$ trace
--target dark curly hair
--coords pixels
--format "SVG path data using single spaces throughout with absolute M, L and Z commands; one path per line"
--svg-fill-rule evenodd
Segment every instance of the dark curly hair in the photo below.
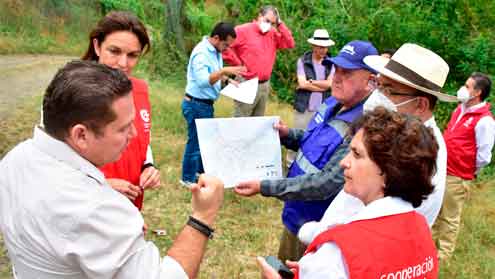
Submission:
M 363 115 L 360 119 L 351 125 L 351 135 L 362 129 L 363 131 L 363 141 L 371 160 L 377 164 L 385 178 L 384 196 L 395 196 L 409 202 L 415 207 L 421 206 L 422 201 L 434 190 L 430 180 L 436 171 L 436 161 L 438 145 L 434 137 L 432 129 L 424 126 L 418 118 L 395 112 L 390 111 L 382 107 L 377 107 L 372 111 Z
M 117 31 L 129 31 L 136 35 L 141 45 L 141 48 L 143 55 L 147 53 L 151 46 L 150 40 L 146 28 L 139 18 L 130 12 L 122 11 L 113 11 L 109 13 L 98 22 L 96 27 L 89 33 L 89 44 L 85 53 L 81 59 L 84 60 L 98 61 L 98 57 L 94 49 L 93 40 L 96 39 L 100 45 L 105 39 L 107 35 Z

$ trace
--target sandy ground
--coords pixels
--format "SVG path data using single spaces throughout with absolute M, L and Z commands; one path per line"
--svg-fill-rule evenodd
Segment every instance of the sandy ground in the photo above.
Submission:
M 63 66 L 67 62 L 77 58 L 75 57 L 46 55 L 24 55 L 4 56 L 0 55 L 0 119 L 4 119 L 25 97 L 36 95 L 42 95 L 49 82 L 53 77 L 59 67 Z

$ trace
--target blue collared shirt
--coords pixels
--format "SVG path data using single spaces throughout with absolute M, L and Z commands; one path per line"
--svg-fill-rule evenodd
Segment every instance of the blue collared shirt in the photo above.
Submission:
M 209 82 L 209 76 L 214 72 L 220 70 L 223 66 L 223 62 L 221 54 L 208 40 L 208 36 L 205 36 L 200 43 L 197 44 L 191 53 L 187 70 L 187 78 L 186 93 L 197 98 L 215 100 L 218 98 L 221 87 L 221 80 L 212 85 Z

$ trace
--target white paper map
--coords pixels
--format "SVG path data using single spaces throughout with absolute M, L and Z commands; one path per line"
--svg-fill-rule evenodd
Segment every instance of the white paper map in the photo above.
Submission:
M 220 91 L 221 94 L 229 97 L 241 102 L 249 104 L 253 104 L 255 99 L 258 88 L 258 77 L 242 82 L 238 86 L 232 85 L 234 84 L 229 84 L 224 88 Z
M 250 117 L 228 118 L 196 119 L 197 132 L 202 160 L 204 168 L 206 174 L 218 177 L 224 182 L 226 188 L 234 187 L 238 182 L 254 179 L 273 179 L 282 177 L 281 150 L 278 132 L 272 126 L 279 121 L 279 116 L 273 117 Z

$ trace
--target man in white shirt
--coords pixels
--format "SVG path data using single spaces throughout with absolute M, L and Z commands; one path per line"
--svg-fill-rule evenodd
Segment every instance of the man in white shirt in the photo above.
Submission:
M 416 210 L 425 217 L 430 227 L 434 224 L 442 205 L 446 179 L 447 153 L 444 140 L 440 131 L 436 124 L 433 114 L 434 107 L 438 99 L 442 101 L 455 101 L 455 97 L 440 92 L 448 75 L 449 68 L 447 64 L 441 57 L 429 50 L 414 44 L 405 44 L 390 58 L 383 57 L 378 55 L 368 56 L 363 59 L 366 64 L 379 72 L 378 81 L 378 88 L 370 96 L 364 104 L 364 111 L 370 111 L 376 106 L 383 106 L 389 109 L 418 117 L 423 121 L 424 125 L 432 129 L 439 148 L 436 163 L 436 172 L 432 179 L 432 183 L 436 188 Z M 364 208 L 363 204 L 342 190 L 326 211 L 317 228 L 315 224 L 308 224 L 300 230 L 298 237 L 305 243 L 309 243 L 317 233 L 321 231 L 321 225 L 324 229 L 332 225 L 345 223 Z
M 444 202 L 438 219 L 433 228 L 434 236 L 438 243 L 439 258 L 443 260 L 448 259 L 454 252 L 461 219 L 462 209 L 469 191 L 469 184 L 476 176 L 482 167 L 490 163 L 495 136 L 495 123 L 490 108 L 490 103 L 485 101 L 490 92 L 492 82 L 487 75 L 480 73 L 473 73 L 466 81 L 464 86 L 460 88 L 457 94 L 457 98 L 461 102 L 453 113 L 444 134 L 448 153 L 447 164 L 447 185 L 445 192 Z
M 180 233 L 165 257 L 161 258 L 158 249 L 153 243 L 145 241 L 143 235 L 143 218 L 137 209 L 123 196 L 110 187 L 97 167 L 116 160 L 136 132 L 133 122 L 135 114 L 130 82 L 124 73 L 94 62 L 82 61 L 72 61 L 60 70 L 47 88 L 43 101 L 43 116 L 44 128 L 35 127 L 33 137 L 21 143 L 6 155 L 0 163 L 0 226 L 16 278 L 186 278 L 195 278 L 208 240 L 212 235 L 212 226 L 223 200 L 223 185 L 218 179 L 203 176 L 192 187 L 192 214 L 187 224 Z
M 414 44 L 406 43 L 399 48 L 390 59 L 378 56 L 369 56 L 364 59 L 365 63 L 379 72 L 378 85 L 379 92 L 385 96 L 399 112 L 420 118 L 426 126 L 432 129 L 439 148 L 436 163 L 436 172 L 432 179 L 432 183 L 436 189 L 430 194 L 416 210 L 426 218 L 430 227 L 432 227 L 439 213 L 442 204 L 446 180 L 447 156 L 446 146 L 433 114 L 437 101 L 454 102 L 456 98 L 441 92 L 449 71 L 449 66 L 442 58 L 430 50 Z

